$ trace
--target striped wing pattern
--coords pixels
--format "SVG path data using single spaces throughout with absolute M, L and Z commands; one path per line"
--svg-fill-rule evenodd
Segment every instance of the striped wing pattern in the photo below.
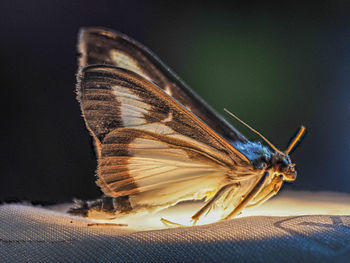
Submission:
M 80 66 L 83 67 L 90 65 L 112 65 L 130 70 L 153 82 L 161 89 L 181 103 L 207 124 L 212 129 L 230 142 L 237 141 L 245 142 L 248 140 L 222 117 L 218 114 L 196 94 L 181 81 L 177 75 L 173 72 L 154 54 L 150 50 L 131 38 L 123 34 L 102 28 L 88 28 L 80 30 L 79 44 L 78 48 L 82 55 L 80 59 Z
M 87 126 L 94 138 L 98 157 L 98 179 L 97 183 L 105 194 L 112 197 L 129 196 L 133 209 L 154 209 L 163 208 L 174 204 L 182 200 L 195 199 L 201 199 L 207 196 L 209 192 L 216 192 L 225 185 L 235 180 L 234 176 L 243 172 L 237 169 L 246 167 L 242 174 L 249 172 L 250 162 L 238 151 L 229 144 L 185 107 L 153 83 L 141 76 L 129 70 L 110 66 L 95 65 L 83 68 L 80 72 L 78 86 L 78 97 Z

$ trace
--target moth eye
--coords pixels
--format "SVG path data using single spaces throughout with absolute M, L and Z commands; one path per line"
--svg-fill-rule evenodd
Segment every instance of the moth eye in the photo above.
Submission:
M 279 176 L 282 180 L 284 177 L 284 175 L 283 174 L 279 174 Z
M 285 166 L 288 166 L 289 163 L 288 162 L 286 159 L 282 159 L 284 160 L 282 161 Z

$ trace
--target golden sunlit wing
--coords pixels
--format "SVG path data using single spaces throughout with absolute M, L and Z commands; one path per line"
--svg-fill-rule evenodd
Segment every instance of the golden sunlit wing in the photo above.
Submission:
M 261 137 L 271 148 L 265 146 L 259 142 L 249 141 L 180 80 L 159 58 L 141 44 L 125 35 L 108 29 L 98 28 L 84 28 L 80 30 L 78 48 L 80 53 L 77 89 L 78 97 L 86 125 L 94 139 L 98 159 L 97 182 L 106 196 L 91 202 L 78 202 L 76 207 L 71 209 L 69 213 L 98 218 L 113 218 L 142 211 L 149 212 L 169 207 L 181 201 L 201 199 L 206 203 L 191 216 L 195 223 L 209 213 L 219 215 L 215 221 L 233 218 L 240 214 L 243 209 L 261 204 L 279 191 L 284 181 L 295 181 L 297 174 L 296 169 L 289 156 L 305 135 L 306 131 L 303 125 L 285 152 L 281 151 L 260 133 L 231 113 L 230 114 Z
M 128 196 L 134 211 L 145 209 L 149 211 L 175 204 L 182 200 L 201 199 L 207 196 L 209 192 L 216 192 L 226 185 L 235 181 L 234 176 L 245 175 L 249 172 L 250 162 L 245 156 L 229 144 L 191 112 L 154 84 L 141 76 L 128 70 L 111 66 L 90 66 L 82 69 L 79 76 L 78 91 L 78 96 L 87 126 L 94 138 L 98 157 L 98 184 L 106 195 L 113 197 Z M 248 175 L 246 182 L 258 179 Z M 250 190 L 244 187 L 244 191 Z

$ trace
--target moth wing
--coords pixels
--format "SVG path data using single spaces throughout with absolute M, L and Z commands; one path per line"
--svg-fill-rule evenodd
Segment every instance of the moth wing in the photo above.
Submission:
M 167 66 L 155 55 L 147 48 L 141 44 L 125 35 L 108 29 L 96 28 L 83 28 L 80 32 L 79 43 L 78 47 L 81 54 L 80 65 L 82 67 L 98 64 L 103 65 L 113 65 L 130 70 L 142 76 L 151 81 L 190 110 L 216 132 L 231 142 L 236 141 L 247 142 L 246 138 L 240 133 L 193 91 Z
M 182 200 L 203 198 L 207 192 L 217 190 L 231 180 L 228 175 L 238 167 L 251 167 L 249 160 L 204 123 L 191 112 L 154 84 L 141 76 L 128 70 L 111 66 L 96 66 L 85 67 L 80 72 L 77 90 L 83 115 L 87 126 L 94 138 L 98 157 L 97 183 L 106 195 L 115 197 L 122 196 L 129 196 L 134 209 L 138 207 L 147 207 L 147 209 L 169 206 Z

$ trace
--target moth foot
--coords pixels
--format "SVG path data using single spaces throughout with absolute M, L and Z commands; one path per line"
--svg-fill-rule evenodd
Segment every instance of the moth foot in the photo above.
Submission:
M 192 218 L 191 222 L 192 226 L 196 226 L 197 222 L 198 222 L 199 218 L 194 219 Z
M 160 221 L 167 227 L 172 227 L 172 228 L 176 227 L 180 227 L 184 226 L 184 225 L 177 223 L 171 221 L 164 218 L 161 218 Z

